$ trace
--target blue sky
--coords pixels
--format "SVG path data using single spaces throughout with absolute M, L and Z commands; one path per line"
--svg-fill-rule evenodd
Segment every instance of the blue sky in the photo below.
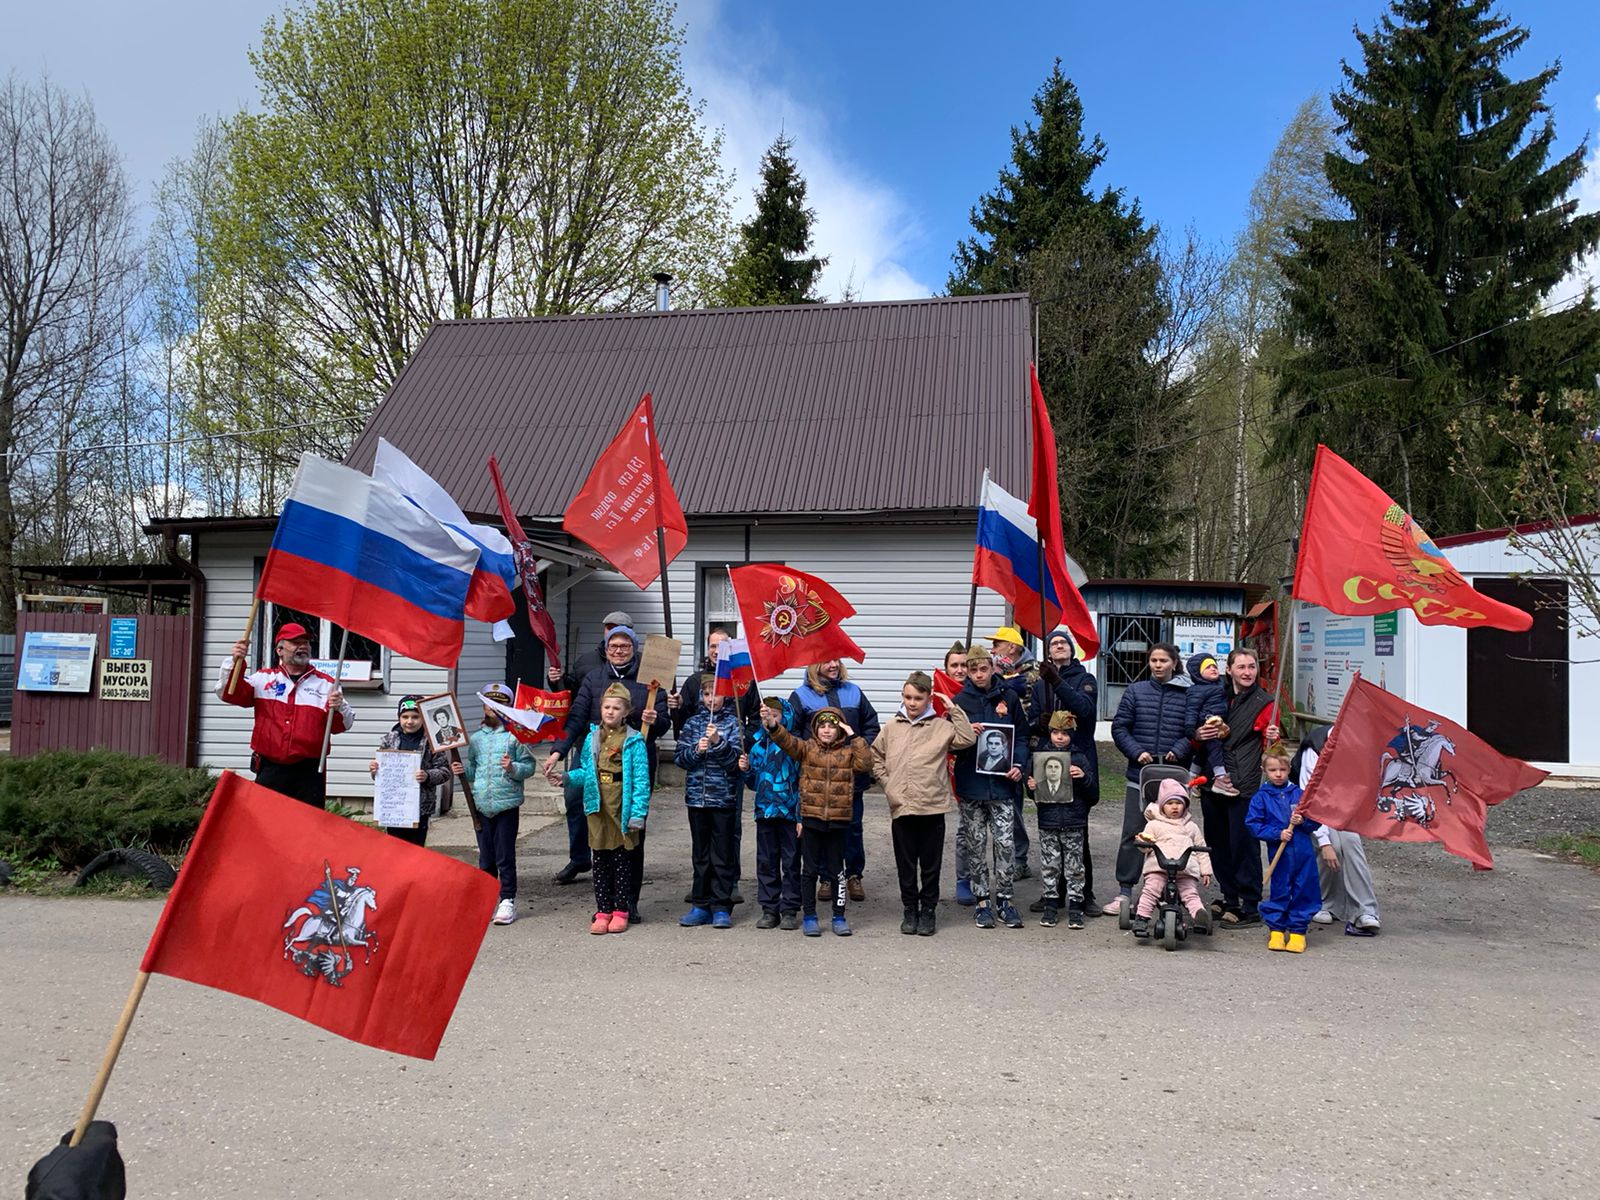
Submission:
M 726 137 L 725 164 L 737 174 L 736 205 L 746 212 L 757 160 L 781 127 L 793 134 L 818 214 L 818 248 L 833 259 L 823 284 L 835 295 L 848 277 L 871 299 L 942 291 L 955 241 L 968 233 L 967 210 L 993 183 L 1009 151 L 1009 127 L 1027 119 L 1030 99 L 1058 55 L 1084 100 L 1087 127 L 1105 137 L 1110 154 L 1100 179 L 1138 198 L 1147 217 L 1177 231 L 1192 223 L 1204 238 L 1224 243 L 1238 227 L 1248 192 L 1288 119 L 1305 98 L 1338 85 L 1340 58 L 1358 54 L 1351 27 L 1371 28 L 1385 7 L 1381 0 L 1245 0 L 975 4 L 813 0 L 808 4 L 684 0 L 686 74 Z M 245 55 L 264 19 L 282 5 L 254 0 L 148 0 L 141 4 L 59 0 L 47 5 L 15 5 L 6 16 L 0 66 L 32 75 L 47 67 L 57 84 L 91 95 L 143 198 L 171 158 L 187 152 L 202 114 L 231 112 L 253 100 L 256 87 Z M 1600 4 L 1595 0 L 1504 0 L 1500 9 L 1533 35 L 1511 70 L 1521 77 L 1558 58 L 1565 70 L 1548 95 L 1563 152 L 1590 136 L 1591 170 L 1582 190 L 1587 207 L 1600 207 L 1600 161 L 1591 132 L 1600 127 Z

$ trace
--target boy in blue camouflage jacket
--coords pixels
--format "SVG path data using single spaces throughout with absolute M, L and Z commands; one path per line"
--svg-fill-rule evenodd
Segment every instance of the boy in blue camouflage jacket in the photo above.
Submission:
M 764 727 L 757 730 L 747 753 L 739 758 L 745 786 L 753 792 L 757 835 L 758 900 L 763 911 L 756 928 L 794 930 L 800 928 L 800 856 L 798 798 L 799 764 L 785 752 Z M 798 722 L 788 701 L 770 696 L 762 704 L 780 714 L 782 727 L 792 734 L 798 734 Z

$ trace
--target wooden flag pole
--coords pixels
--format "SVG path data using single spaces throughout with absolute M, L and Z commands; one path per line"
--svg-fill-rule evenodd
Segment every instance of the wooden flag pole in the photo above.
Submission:
M 326 712 L 324 732 L 318 770 L 319 774 L 325 772 L 331 743 L 331 730 L 334 713 L 333 705 L 329 705 Z M 341 634 L 339 655 L 334 682 L 342 694 L 342 676 L 347 647 L 349 632 L 347 627 Z
M 141 970 L 137 974 L 121 1015 L 114 1030 L 98 1073 L 94 1081 L 69 1141 L 69 1146 L 78 1146 L 94 1118 L 149 980 L 151 973 Z
M 1263 878 L 1262 884 L 1263 890 L 1265 890 L 1280 859 L 1288 843 L 1280 841 L 1277 849 L 1270 860 Z
M 261 601 L 259 595 L 253 598 L 246 627 L 241 639 L 248 644 L 258 615 Z M 245 666 L 245 660 L 236 660 L 233 665 L 227 690 L 231 693 L 238 685 Z

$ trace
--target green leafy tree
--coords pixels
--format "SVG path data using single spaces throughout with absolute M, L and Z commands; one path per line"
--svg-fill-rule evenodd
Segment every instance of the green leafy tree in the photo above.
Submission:
M 1146 225 L 1137 204 L 1109 186 L 1096 192 L 1093 178 L 1107 157 L 1099 135 L 1085 137 L 1082 101 L 1058 62 L 1032 101 L 1034 119 L 1012 133 L 1011 161 L 1000 171 L 998 188 L 982 197 L 970 213 L 974 236 L 958 244 L 948 286 L 954 296 L 1027 291 L 1039 314 L 1038 372 L 1057 435 L 1064 535 L 1069 549 L 1091 574 L 1140 574 L 1170 560 L 1179 547 L 1175 518 L 1182 509 L 1160 463 L 1141 454 L 1141 449 L 1181 431 L 1186 422 L 1188 382 L 1160 350 L 1175 315 L 1168 302 L 1155 229 Z
M 227 121 L 224 181 L 206 226 L 204 291 L 225 309 L 206 332 L 218 369 L 235 369 L 249 401 L 227 405 L 236 417 L 253 408 L 271 426 L 305 425 L 305 430 L 253 447 L 288 463 L 301 446 L 338 453 L 436 320 L 623 310 L 649 302 L 652 271 L 668 266 L 692 296 L 720 281 L 727 256 L 728 224 L 718 136 L 709 132 L 683 78 L 672 6 L 662 0 L 311 0 L 268 23 L 252 59 L 262 92 L 259 109 Z
M 1484 472 L 1488 495 L 1515 485 L 1515 463 L 1502 440 L 1490 436 L 1486 416 L 1503 407 L 1530 412 L 1541 394 L 1552 397 L 1551 419 L 1571 425 L 1559 398 L 1588 381 L 1600 365 L 1600 321 L 1590 293 L 1564 308 L 1556 291 L 1580 257 L 1600 243 L 1600 215 L 1579 216 L 1570 194 L 1582 171 L 1584 147 L 1551 162 L 1555 129 L 1543 97 L 1558 67 L 1515 80 L 1505 68 L 1529 34 L 1492 10 L 1491 0 L 1395 0 L 1373 33 L 1356 32 L 1362 61 L 1344 66 L 1345 84 L 1331 99 L 1348 152 L 1328 154 L 1324 169 L 1344 212 L 1297 228 L 1284 264 L 1289 283 L 1287 329 L 1298 351 L 1285 362 L 1277 398 L 1283 415 L 1276 450 L 1305 464 L 1318 440 L 1351 458 L 1431 528 L 1442 531 L 1474 528 L 1493 517 L 1483 489 L 1461 478 L 1459 465 Z
M 761 187 L 755 192 L 756 212 L 740 227 L 738 248 L 722 290 L 721 300 L 729 306 L 757 306 L 819 302 L 815 287 L 828 259 L 809 254 L 815 212 L 806 205 L 806 183 L 792 155 L 793 139 L 780 135 L 764 154 L 761 164 Z

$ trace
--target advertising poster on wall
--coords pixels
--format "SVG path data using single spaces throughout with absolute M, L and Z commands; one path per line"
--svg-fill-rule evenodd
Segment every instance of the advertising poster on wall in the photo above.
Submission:
M 98 636 L 93 633 L 27 631 L 17 670 L 17 686 L 23 690 L 64 693 L 89 693 L 93 683 L 93 667 Z
M 1367 616 L 1341 616 L 1312 605 L 1302 604 L 1296 612 L 1294 699 L 1299 710 L 1330 721 L 1335 718 L 1356 673 L 1388 691 L 1403 696 L 1401 668 L 1403 632 L 1397 612 Z
M 1235 645 L 1235 617 L 1174 616 L 1172 639 L 1184 660 L 1195 654 L 1209 654 L 1222 662 Z

